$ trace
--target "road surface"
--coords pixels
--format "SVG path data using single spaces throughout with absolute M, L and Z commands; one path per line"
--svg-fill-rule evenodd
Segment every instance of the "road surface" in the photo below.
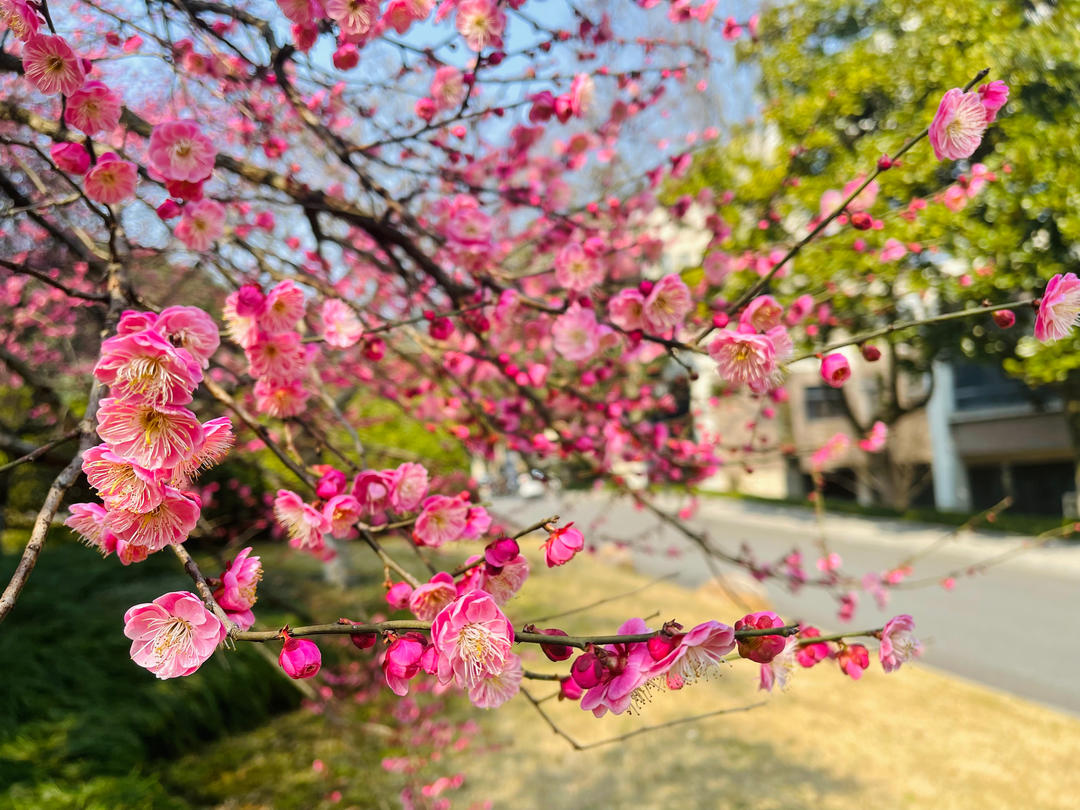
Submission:
M 837 600 L 820 588 L 807 587 L 795 596 L 770 579 L 764 586 L 774 607 L 787 620 L 802 620 L 831 631 L 879 626 L 895 614 L 911 613 L 925 646 L 923 662 L 962 677 L 1080 715 L 1080 635 L 1075 627 L 1080 614 L 1080 545 L 1062 544 L 1028 551 L 974 576 L 959 578 L 952 592 L 936 584 L 909 590 L 895 590 L 885 610 L 879 609 L 870 595 L 862 592 L 855 620 L 848 626 L 837 619 Z M 605 536 L 629 542 L 638 571 L 650 575 L 674 574 L 680 583 L 694 588 L 712 577 L 697 548 L 651 515 L 635 509 L 631 503 L 592 493 L 572 493 L 528 500 L 497 498 L 492 510 L 512 525 L 523 526 L 557 513 L 583 530 L 590 541 Z M 817 530 L 812 514 L 805 509 L 778 507 L 720 498 L 702 499 L 690 525 L 707 531 L 713 545 L 736 554 L 745 541 L 760 560 L 771 561 L 800 546 L 808 573 L 816 574 Z M 886 570 L 908 555 L 940 539 L 948 530 L 885 520 L 830 515 L 825 522 L 829 548 L 842 556 L 845 572 L 858 575 Z M 1019 544 L 1024 537 L 967 532 L 940 545 L 939 550 L 916 564 L 913 578 L 937 576 L 969 566 Z M 677 509 L 682 502 L 669 498 L 664 505 Z

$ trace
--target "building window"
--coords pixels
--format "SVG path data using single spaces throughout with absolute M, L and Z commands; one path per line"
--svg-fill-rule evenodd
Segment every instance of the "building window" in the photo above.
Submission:
M 817 386 L 805 389 L 805 411 L 807 420 L 811 420 L 841 417 L 845 415 L 843 392 L 839 389 L 826 386 Z
M 953 368 L 955 407 L 957 411 L 979 410 L 996 407 L 1013 407 L 1032 403 L 1037 396 L 1020 381 L 1009 377 L 997 366 L 987 364 L 957 363 Z

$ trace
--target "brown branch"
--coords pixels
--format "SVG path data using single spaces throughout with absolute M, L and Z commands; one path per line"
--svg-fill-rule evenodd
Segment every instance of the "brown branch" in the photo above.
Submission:
M 81 434 L 81 428 L 76 428 L 62 436 L 32 450 L 19 458 L 0 466 L 0 473 L 3 473 L 22 464 L 34 461 L 38 458 L 55 448 L 77 437 Z

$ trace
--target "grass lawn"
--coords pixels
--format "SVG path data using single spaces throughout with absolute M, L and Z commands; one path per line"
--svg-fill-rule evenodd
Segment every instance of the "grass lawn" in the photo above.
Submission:
M 1080 721 L 913 665 L 886 677 L 875 664 L 859 684 L 849 680 L 831 663 L 797 673 L 789 692 L 772 695 L 761 708 L 643 734 L 613 745 L 577 752 L 553 733 L 523 696 L 497 711 L 474 710 L 455 694 L 403 703 L 370 677 L 369 653 L 357 653 L 345 639 L 320 641 L 331 678 L 316 680 L 345 698 L 304 706 L 297 690 L 250 646 L 217 655 L 194 676 L 162 683 L 129 662 L 120 619 L 127 606 L 188 585 L 174 560 L 164 554 L 127 570 L 78 546 L 58 543 L 46 551 L 23 598 L 0 632 L 0 807 L 16 810 L 151 808 L 395 808 L 406 777 L 381 768 L 383 758 L 433 750 L 432 740 L 454 737 L 439 718 L 477 719 L 479 732 L 463 754 L 447 750 L 436 763 L 418 759 L 417 782 L 464 772 L 463 788 L 446 793 L 455 807 L 558 808 L 802 808 L 1074 808 L 1080 791 Z M 260 547 L 267 569 L 256 611 L 262 626 L 367 614 L 381 606 L 381 573 L 355 548 L 359 590 L 340 593 L 322 584 L 317 563 L 276 547 Z M 573 704 L 546 701 L 542 707 L 582 744 L 684 716 L 758 702 L 755 665 L 746 663 L 680 693 L 658 695 L 639 715 L 596 719 Z M 516 624 L 639 587 L 648 581 L 613 564 L 582 556 L 561 570 L 540 569 L 508 611 Z M 687 624 L 710 616 L 731 622 L 741 614 L 716 587 L 693 592 L 662 582 L 632 596 L 553 622 L 572 632 L 608 632 L 629 616 L 659 612 L 656 622 L 675 617 Z M 532 648 L 524 651 L 530 670 L 556 670 Z M 538 699 L 555 690 L 546 682 L 526 683 Z

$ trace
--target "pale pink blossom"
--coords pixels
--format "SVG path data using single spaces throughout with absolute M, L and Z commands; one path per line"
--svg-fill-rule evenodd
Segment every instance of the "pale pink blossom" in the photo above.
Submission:
M 379 14 L 379 0 L 324 0 L 324 8 L 328 17 L 338 23 L 343 34 L 349 37 L 362 37 L 370 31 Z
M 477 572 L 480 581 L 475 583 L 476 587 L 489 593 L 499 606 L 505 605 L 520 589 L 529 576 L 530 568 L 528 560 L 523 555 L 518 554 L 496 570 L 493 570 L 484 565 L 472 570 Z
M 708 345 L 708 352 L 718 365 L 718 372 L 723 379 L 735 385 L 747 384 L 755 389 L 768 384 L 777 370 L 776 355 L 774 344 L 767 336 L 743 332 L 739 332 L 728 329 L 723 331 Z
M 645 326 L 644 313 L 644 306 L 645 298 L 637 288 L 627 288 L 620 291 L 608 301 L 608 313 L 610 321 L 620 328 L 626 331 L 644 330 Z
M 469 48 L 475 52 L 480 52 L 490 47 L 497 48 L 502 46 L 502 35 L 506 26 L 506 15 L 494 0 L 461 0 L 457 7 L 456 26 L 458 31 L 464 38 Z
M 266 297 L 265 309 L 258 317 L 259 328 L 265 332 L 276 333 L 293 330 L 304 314 L 304 294 L 291 279 L 277 283 Z
M 907 248 L 903 243 L 894 238 L 888 238 L 882 248 L 879 256 L 881 263 L 887 263 L 897 261 L 902 258 L 907 254 Z
M 575 117 L 582 117 L 587 113 L 592 104 L 595 91 L 595 84 L 590 74 L 578 73 L 572 81 L 570 91 L 570 108 Z
M 1075 273 L 1056 274 L 1048 283 L 1040 301 L 1034 329 L 1034 336 L 1042 343 L 1060 340 L 1068 336 L 1073 326 L 1080 322 L 1080 280 Z
M 308 550 L 318 554 L 325 548 L 323 536 L 330 528 L 323 513 L 306 503 L 295 493 L 285 490 L 279 490 L 274 502 L 274 511 L 277 521 L 285 530 L 289 538 L 289 544 L 294 548 Z
M 555 350 L 564 358 L 571 361 L 584 361 L 594 356 L 600 348 L 600 330 L 593 309 L 583 307 L 576 301 L 562 314 L 556 318 L 551 330 Z
M 65 121 L 68 125 L 80 130 L 90 136 L 100 132 L 111 132 L 118 125 L 122 106 L 120 98 L 101 81 L 88 81 L 79 89 L 68 97 L 65 113 Z
M 643 317 L 647 328 L 653 332 L 665 332 L 680 325 L 692 308 L 693 303 L 689 289 L 677 274 L 668 274 L 655 283 L 645 300 L 643 307 Z
M 210 657 L 227 632 L 222 622 L 210 612 L 193 593 L 180 591 L 164 594 L 151 602 L 133 606 L 124 615 L 124 634 L 132 640 L 130 655 L 133 661 L 163 679 L 192 674 Z
M 724 657 L 736 648 L 733 627 L 712 620 L 696 626 L 687 633 L 675 637 L 673 647 L 656 661 L 651 671 L 655 675 L 664 674 L 668 688 L 679 689 L 704 677 L 721 663 Z
M 885 672 L 889 673 L 899 669 L 902 664 L 922 654 L 922 645 L 914 634 L 914 621 L 910 615 L 904 614 L 891 619 L 885 625 L 881 633 L 879 653 L 879 658 Z
M 603 270 L 597 262 L 587 254 L 579 243 L 568 243 L 562 247 L 556 256 L 554 263 L 556 280 L 559 285 L 568 290 L 578 292 L 587 290 L 599 283 L 603 280 Z
M 414 589 L 409 598 L 408 608 L 421 621 L 430 621 L 447 605 L 457 597 L 457 590 L 452 576 L 445 572 L 439 572 L 432 577 L 429 582 L 421 585 Z
M 770 295 L 763 295 L 752 300 L 741 313 L 739 319 L 740 326 L 748 327 L 747 331 L 766 332 L 780 324 L 783 313 L 783 307 Z
M 189 120 L 175 120 L 161 123 L 152 129 L 148 150 L 148 157 L 151 167 L 167 180 L 182 181 L 197 183 L 207 179 L 213 171 L 216 154 L 216 149 L 209 137 L 202 133 L 197 123 Z
M 830 437 L 810 458 L 812 469 L 819 470 L 823 468 L 830 460 L 840 455 L 850 446 L 851 440 L 847 434 L 839 432 Z
M 281 419 L 297 416 L 305 412 L 307 401 L 311 396 L 300 380 L 281 381 L 266 378 L 257 380 L 253 390 L 256 400 L 256 406 L 259 412 Z
M 468 522 L 469 505 L 460 499 L 435 494 L 423 500 L 422 509 L 413 526 L 413 538 L 417 545 L 437 547 L 460 538 Z
M 796 637 L 792 636 L 787 638 L 783 650 L 770 661 L 760 665 L 759 689 L 770 692 L 776 685 L 785 690 L 796 668 L 796 656 L 798 649 Z
M 521 681 L 523 677 L 523 669 L 520 657 L 511 653 L 507 657 L 502 669 L 499 673 L 481 679 L 468 689 L 468 696 L 471 703 L 478 708 L 496 708 L 502 705 L 519 692 Z
M 323 337 L 327 344 L 339 348 L 348 348 L 356 344 L 363 335 L 363 328 L 355 313 L 348 306 L 345 302 L 339 299 L 328 299 L 322 303 L 321 314 L 323 325 Z
M 112 336 L 102 343 L 100 357 L 94 369 L 94 376 L 110 387 L 113 396 L 143 400 L 154 405 L 182 405 L 191 402 L 193 391 L 202 379 L 202 371 L 199 364 L 187 350 L 177 348 L 155 330 Z
M 188 306 L 170 306 L 162 311 L 153 326 L 154 330 L 164 335 L 174 345 L 188 351 L 201 365 L 204 369 L 208 367 L 210 358 L 220 345 L 220 334 L 217 326 L 207 313 L 198 307 Z
M 108 205 L 116 204 L 133 197 L 138 177 L 135 164 L 117 158 L 111 153 L 105 153 L 85 176 L 84 186 L 86 194 L 91 200 Z
M 344 538 L 355 534 L 355 526 L 361 519 L 363 511 L 359 501 L 350 494 L 340 494 L 330 497 L 323 508 L 323 514 L 330 527 L 330 532 L 336 537 Z
M 466 90 L 463 75 L 459 69 L 451 65 L 445 65 L 440 67 L 435 71 L 430 88 L 431 97 L 435 101 L 438 108 L 444 110 L 457 108 L 465 98 Z
M 225 207 L 215 200 L 205 198 L 196 202 L 185 205 L 181 219 L 175 228 L 175 234 L 191 251 L 207 251 L 223 234 L 226 215 Z
M 82 467 L 88 481 L 110 509 L 127 509 L 137 513 L 148 512 L 161 504 L 164 494 L 162 483 L 157 472 L 142 468 L 113 453 L 106 444 L 90 448 L 83 454 Z
M 490 526 L 492 521 L 491 516 L 483 506 L 470 506 L 467 513 L 465 526 L 462 532 L 462 539 L 471 540 L 478 539 L 483 536 Z M 461 498 L 467 502 L 467 496 L 462 495 Z
M 472 591 L 462 595 L 442 609 L 434 619 L 431 626 L 431 639 L 438 655 L 437 672 L 440 683 L 448 683 L 453 680 L 460 686 L 467 689 L 476 685 L 480 680 L 500 674 L 504 668 L 514 640 L 514 627 L 489 595 L 481 591 Z
M 411 462 L 405 462 L 394 471 L 392 489 L 390 495 L 390 505 L 395 512 L 402 513 L 410 512 L 416 509 L 427 493 L 429 485 L 429 478 L 427 470 L 422 465 Z
M 93 503 L 77 503 L 69 505 L 69 517 L 64 521 L 64 525 L 76 532 L 87 545 L 98 548 L 107 556 L 111 549 L 107 549 L 105 536 L 109 532 L 104 525 L 108 512 L 101 504 Z
M 70 95 L 82 87 L 86 79 L 83 61 L 72 49 L 65 39 L 59 36 L 45 35 L 37 35 L 29 38 L 24 45 L 22 57 L 23 67 L 26 78 L 44 95 L 54 95 L 59 93 Z
M 321 4 L 316 0 L 277 0 L 278 5 L 287 19 L 298 25 L 306 25 L 312 22 L 317 17 L 321 15 Z
M 978 148 L 988 124 L 987 111 L 978 92 L 964 92 L 960 89 L 952 88 L 945 93 L 929 128 L 929 140 L 938 160 L 950 159 L 955 160 L 970 157 Z
M 183 543 L 197 523 L 200 512 L 199 504 L 186 494 L 166 484 L 163 488 L 163 498 L 156 507 L 144 513 L 135 512 L 124 509 L 110 509 L 106 521 L 106 526 L 116 537 L 133 546 L 144 547 L 151 553 L 162 550 L 169 545 Z
M 98 434 L 114 453 L 146 469 L 152 470 L 177 467 L 199 452 L 205 440 L 203 427 L 187 408 L 172 406 L 153 406 L 148 403 L 113 397 L 102 400 L 97 414 Z

